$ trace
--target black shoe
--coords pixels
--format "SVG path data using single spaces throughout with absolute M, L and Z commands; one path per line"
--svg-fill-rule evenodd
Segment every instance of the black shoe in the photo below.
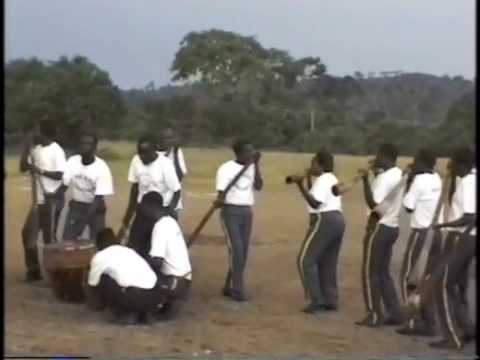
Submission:
M 42 276 L 41 272 L 31 271 L 33 272 L 27 272 L 25 279 L 26 282 L 32 282 L 42 280 L 43 277 Z
M 378 321 L 374 322 L 369 315 L 366 318 L 360 321 L 355 322 L 356 325 L 363 326 L 374 327 L 378 327 L 382 325 L 380 321 Z
M 434 330 L 432 329 L 411 328 L 407 326 L 402 328 L 394 330 L 398 333 L 398 334 L 412 336 L 434 336 L 436 335 Z
M 430 343 L 429 346 L 434 348 L 441 349 L 460 349 L 463 347 L 463 343 L 459 348 L 453 341 L 447 340 L 441 340 L 439 341 Z
M 467 344 L 471 342 L 476 339 L 476 336 L 472 334 L 465 334 L 462 338 L 463 342 L 466 344 Z
M 138 314 L 138 319 L 137 319 L 139 323 L 146 325 L 150 325 L 152 322 L 152 314 L 149 312 L 143 312 Z
M 328 304 L 324 305 L 324 310 L 327 311 L 338 311 L 338 306 L 336 305 L 326 305 Z
M 223 288 L 222 291 L 223 296 L 227 297 L 231 297 L 232 295 L 232 289 L 228 288 Z
M 233 300 L 239 302 L 247 302 L 248 300 L 246 296 L 243 293 L 235 291 L 236 290 L 232 290 L 230 291 L 230 295 L 229 297 Z
M 391 318 L 387 318 L 383 323 L 384 326 L 398 326 L 403 324 L 403 321 L 397 319 Z
M 302 310 L 304 313 L 311 314 L 321 311 L 325 311 L 326 309 L 324 304 L 320 304 L 312 302 Z
M 133 313 L 129 313 L 131 314 L 127 314 L 118 316 L 114 319 L 114 321 L 116 324 L 125 325 L 134 325 L 138 323 L 138 314 Z

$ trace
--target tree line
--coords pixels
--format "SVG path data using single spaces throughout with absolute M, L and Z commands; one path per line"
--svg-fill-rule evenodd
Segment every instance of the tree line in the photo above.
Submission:
M 335 153 L 352 154 L 370 154 L 380 142 L 389 141 L 397 144 L 402 154 L 411 155 L 421 146 L 431 146 L 442 156 L 459 144 L 474 144 L 475 124 L 475 90 L 474 83 L 459 76 L 453 77 L 413 73 L 382 74 L 375 76 L 355 72 L 352 76 L 339 77 L 328 74 L 327 67 L 319 57 L 294 58 L 285 50 L 264 47 L 253 37 L 214 29 L 201 32 L 191 32 L 183 38 L 170 69 L 175 86 L 155 87 L 153 82 L 140 89 L 120 90 L 112 81 L 109 74 L 83 56 L 62 57 L 55 61 L 44 62 L 35 58 L 12 60 L 5 65 L 5 133 L 10 144 L 38 120 L 47 119 L 58 126 L 60 137 L 66 147 L 73 143 L 79 130 L 84 126 L 94 127 L 101 136 L 113 139 L 135 139 L 144 132 L 157 132 L 165 126 L 173 127 L 181 136 L 185 145 L 207 146 L 226 145 L 239 135 L 249 138 L 260 147 L 298 151 L 313 151 L 325 146 Z

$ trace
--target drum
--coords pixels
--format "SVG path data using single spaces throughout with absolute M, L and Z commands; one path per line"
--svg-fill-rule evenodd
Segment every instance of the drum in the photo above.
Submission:
M 56 297 L 60 300 L 70 302 L 85 302 L 84 283 L 88 272 L 91 259 L 95 253 L 96 249 L 93 241 L 81 240 L 76 241 L 66 241 L 59 243 L 45 245 L 44 250 L 44 266 L 49 278 L 52 289 Z

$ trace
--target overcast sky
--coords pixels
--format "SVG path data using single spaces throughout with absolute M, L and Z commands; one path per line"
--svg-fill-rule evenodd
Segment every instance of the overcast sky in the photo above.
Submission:
M 62 55 L 84 55 L 111 74 L 113 81 L 122 88 L 142 87 L 151 80 L 158 86 L 170 82 L 169 68 L 182 37 L 189 32 L 217 28 L 255 36 L 266 47 L 275 47 L 287 50 L 295 57 L 319 56 L 326 65 L 329 73 L 336 75 L 353 74 L 357 69 L 363 72 L 396 70 L 422 72 L 440 75 L 461 75 L 472 80 L 475 73 L 475 0 L 171 0 L 6 0 L 6 59 L 36 56 L 44 60 L 53 60 Z

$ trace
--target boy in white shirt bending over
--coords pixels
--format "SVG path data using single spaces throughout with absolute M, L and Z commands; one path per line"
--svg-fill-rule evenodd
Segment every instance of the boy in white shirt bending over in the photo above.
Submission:
M 320 311 L 336 311 L 338 307 L 337 266 L 339 254 L 345 228 L 345 224 L 340 196 L 335 196 L 331 189 L 339 183 L 336 177 L 333 173 L 334 163 L 333 155 L 325 151 L 320 151 L 314 157 L 311 162 L 310 174 L 317 177 L 310 190 L 305 189 L 303 182 L 303 176 L 293 176 L 289 179 L 295 182 L 309 206 L 310 224 L 306 237 L 301 247 L 297 260 L 297 264 L 303 287 L 311 302 L 303 311 L 308 314 Z
M 123 224 L 120 230 L 119 237 L 121 238 L 124 231 L 128 228 L 134 213 L 135 217 L 131 226 L 131 230 L 129 236 L 128 245 L 145 258 L 147 258 L 150 247 L 150 237 L 153 226 L 152 221 L 140 211 L 137 211 L 138 204 L 140 204 L 144 195 L 151 191 L 158 192 L 161 196 L 170 213 L 174 214 L 180 198 L 180 193 L 181 187 L 172 162 L 164 156 L 158 153 L 156 141 L 152 136 L 144 136 L 138 141 L 137 148 L 138 155 L 133 156 L 130 166 L 128 176 L 128 181 L 132 183 L 128 206 L 123 219 Z
M 219 167 L 216 177 L 216 189 L 219 193 L 217 205 L 222 207 L 220 218 L 225 235 L 230 258 L 230 265 L 223 290 L 223 295 L 239 302 L 247 301 L 244 291 L 244 281 L 243 276 L 246 265 L 253 218 L 252 207 L 254 203 L 254 191 L 261 191 L 263 183 L 258 163 L 260 158 L 260 153 L 256 152 L 251 142 L 240 140 L 233 145 L 233 150 L 236 156 L 235 160 L 227 161 Z M 249 167 L 227 193 L 224 193 L 229 184 L 245 166 Z
M 105 161 L 95 155 L 98 142 L 96 135 L 86 132 L 80 135 L 80 151 L 78 155 L 73 155 L 68 159 L 66 169 L 63 178 L 64 185 L 71 188 L 72 198 L 69 204 L 69 209 L 67 214 L 63 237 L 64 240 L 77 240 L 88 225 L 90 234 L 90 239 L 96 239 L 98 232 L 105 227 L 106 210 L 105 196 L 114 195 L 112 173 Z
M 20 172 L 32 171 L 37 174 L 36 183 L 37 198 L 39 211 L 39 228 L 42 232 L 44 244 L 50 244 L 55 237 L 59 217 L 64 204 L 64 188 L 62 185 L 62 179 L 66 164 L 66 158 L 64 150 L 54 140 L 56 133 L 56 129 L 54 125 L 44 121 L 40 125 L 40 132 L 37 144 L 31 152 L 33 141 L 33 136 L 28 137 L 20 162 Z M 28 281 L 41 280 L 41 274 L 38 261 L 37 246 L 38 231 L 34 234 L 33 223 L 33 215 L 31 210 L 23 226 L 22 233 L 27 271 L 26 280 Z
M 165 128 L 162 133 L 160 143 L 158 146 L 158 152 L 165 156 L 173 162 L 176 174 L 178 179 L 181 184 L 183 179 L 187 173 L 187 169 L 184 156 L 182 149 L 178 145 L 178 140 L 172 128 Z M 177 208 L 174 214 L 176 219 L 178 220 L 179 212 L 183 209 L 183 205 L 182 198 L 180 198 L 178 203 Z
M 383 169 L 382 173 L 378 174 L 370 187 L 367 170 L 361 170 L 365 199 L 370 209 L 374 210 L 379 204 L 386 205 L 382 214 L 377 214 L 379 218 L 378 224 L 370 236 L 366 237 L 364 247 L 365 251 L 363 265 L 363 289 L 367 315 L 362 321 L 355 323 L 359 325 L 374 327 L 384 325 L 400 325 L 403 321 L 403 313 L 396 292 L 394 283 L 390 273 L 390 263 L 392 256 L 393 246 L 399 235 L 399 226 L 398 222 L 403 198 L 403 192 L 401 188 L 402 176 L 402 170 L 396 166 L 397 150 L 393 144 L 386 143 L 380 146 L 375 159 L 374 167 Z M 382 309 L 382 301 L 389 317 L 385 319 Z M 387 198 L 392 198 L 385 203 Z
M 161 196 L 158 192 L 149 192 L 143 196 L 141 207 L 143 212 L 153 219 L 155 223 L 151 235 L 149 254 L 148 261 L 156 274 L 161 288 L 165 290 L 165 299 L 163 307 L 156 314 L 157 320 L 169 320 L 173 318 L 177 315 L 181 305 L 181 300 L 186 300 L 191 285 L 192 277 L 192 270 L 190 262 L 188 250 L 181 230 L 176 220 L 171 215 L 166 208 L 162 206 L 163 200 Z

